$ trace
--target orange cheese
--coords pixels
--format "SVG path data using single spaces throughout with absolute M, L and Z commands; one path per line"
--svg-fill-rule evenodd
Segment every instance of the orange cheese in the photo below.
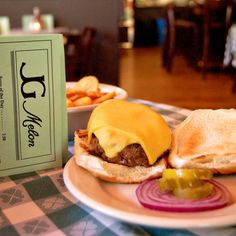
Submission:
M 94 109 L 89 120 L 87 128 L 88 132 L 88 142 L 90 142 L 93 133 L 97 137 L 102 148 L 104 149 L 106 156 L 111 158 L 115 156 L 128 145 L 136 143 L 141 145 L 147 156 L 150 164 L 154 164 L 159 156 L 169 149 L 171 142 L 171 131 L 164 119 L 156 112 L 147 106 L 130 102 L 123 100 L 109 100 L 104 102 Z

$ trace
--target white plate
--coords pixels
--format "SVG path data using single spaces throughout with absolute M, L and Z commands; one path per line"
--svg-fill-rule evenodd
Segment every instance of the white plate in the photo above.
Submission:
M 236 176 L 232 175 L 220 177 L 217 177 L 217 180 L 223 183 L 230 191 L 233 197 L 234 202 L 232 205 L 219 209 L 215 210 L 191 213 L 176 213 L 157 211 L 147 209 L 141 206 L 138 202 L 135 195 L 135 190 L 138 185 L 132 184 L 113 184 L 102 181 L 94 177 L 88 172 L 75 164 L 74 160 L 72 157 L 65 166 L 63 175 L 65 183 L 70 192 L 79 200 L 83 203 L 92 208 L 120 220 L 135 224 L 164 228 L 199 228 L 216 227 L 234 225 L 236 224 Z
M 115 91 L 116 95 L 114 98 L 115 99 L 123 99 L 127 98 L 127 92 L 121 88 L 116 86 L 101 83 L 100 82 L 99 87 L 101 91 L 101 92 L 105 92 L 108 93 L 114 91 Z M 78 107 L 71 107 L 67 108 L 68 113 L 73 113 L 78 112 L 89 111 L 93 109 L 93 108 L 97 106 L 97 104 L 92 104 L 94 105 L 90 105 Z M 66 88 L 73 88 L 77 82 L 67 82 L 66 84 Z

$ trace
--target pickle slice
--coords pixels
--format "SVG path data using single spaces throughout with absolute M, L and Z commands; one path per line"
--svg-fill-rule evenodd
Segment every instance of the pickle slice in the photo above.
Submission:
M 210 179 L 213 177 L 213 173 L 211 170 L 199 169 L 165 169 L 163 172 L 162 177 L 167 179 L 176 178 L 193 179 L 193 178 L 202 179 Z
M 173 193 L 176 197 L 184 199 L 190 199 L 188 200 L 194 199 L 198 199 L 203 198 L 208 196 L 213 192 L 214 188 L 214 187 L 211 183 L 205 182 L 202 186 L 191 188 L 175 188 L 173 191 Z
M 204 183 L 204 181 L 196 178 L 191 179 L 179 178 L 171 178 L 167 179 L 165 178 L 162 178 L 158 179 L 157 183 L 160 191 L 163 192 L 167 190 L 173 191 L 175 188 L 192 188 L 202 186 Z

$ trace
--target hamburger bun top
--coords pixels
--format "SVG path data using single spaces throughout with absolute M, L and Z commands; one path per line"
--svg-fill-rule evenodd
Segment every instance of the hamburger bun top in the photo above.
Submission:
M 147 156 L 150 165 L 154 164 L 158 158 L 167 150 L 170 148 L 171 142 L 171 131 L 164 119 L 156 112 L 147 106 L 130 102 L 123 100 L 109 100 L 104 102 L 94 109 L 90 117 L 87 128 L 88 132 L 88 142 L 90 142 L 93 133 L 97 137 L 101 146 L 104 150 L 107 157 L 113 157 L 127 146 L 131 144 L 137 143 L 141 145 Z

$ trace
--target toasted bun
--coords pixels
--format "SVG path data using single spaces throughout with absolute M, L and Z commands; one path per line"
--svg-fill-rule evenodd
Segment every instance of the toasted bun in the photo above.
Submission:
M 82 167 L 86 169 L 90 172 L 95 176 L 99 178 L 110 182 L 121 183 L 139 183 L 145 180 L 161 176 L 163 169 L 166 168 L 166 164 L 164 158 L 155 163 L 155 165 L 148 167 L 139 166 L 135 167 L 128 167 L 123 165 L 110 163 L 104 161 L 100 158 L 89 154 L 87 151 L 88 144 L 87 143 L 87 135 L 81 135 L 82 131 L 75 131 L 75 143 L 74 148 L 75 146 L 74 153 L 75 153 L 74 157 L 77 164 Z
M 213 170 L 215 173 L 228 174 L 236 172 L 236 109 L 221 109 L 217 110 L 205 109 L 200 109 L 192 112 L 188 118 L 183 122 L 173 131 L 172 144 L 168 161 L 172 167 L 179 168 L 200 168 Z

